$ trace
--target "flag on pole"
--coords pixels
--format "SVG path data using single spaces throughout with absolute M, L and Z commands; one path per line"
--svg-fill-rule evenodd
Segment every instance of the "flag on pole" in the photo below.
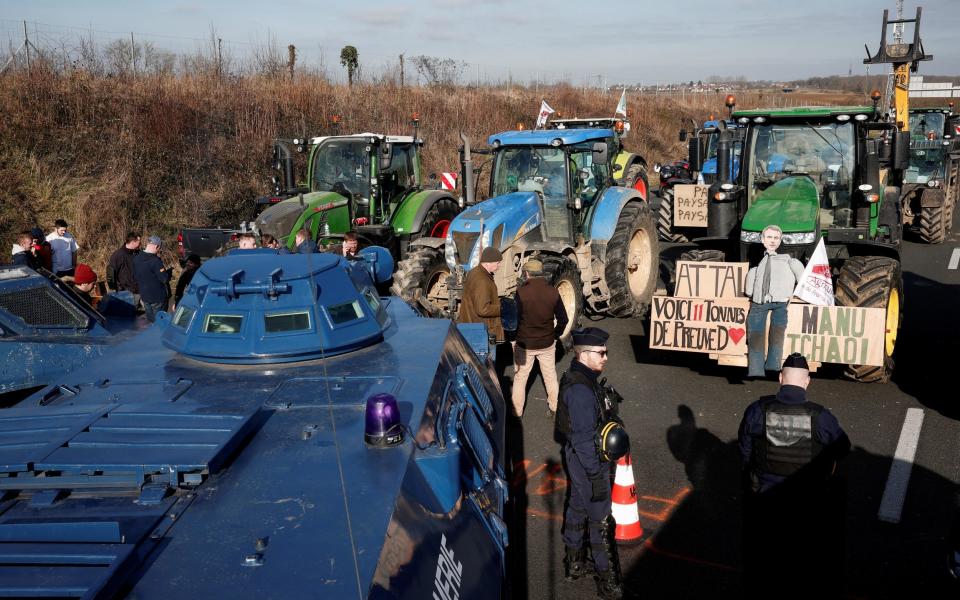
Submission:
M 812 255 L 794 292 L 795 296 L 811 304 L 827 306 L 833 306 L 835 303 L 831 272 L 823 238 L 821 238 Z
M 625 117 L 627 116 L 626 93 L 625 87 L 623 90 L 615 112 L 615 116 L 619 114 Z
M 548 116 L 555 112 L 546 102 L 544 99 L 542 102 L 536 123 L 536 128 L 540 128 L 546 124 Z

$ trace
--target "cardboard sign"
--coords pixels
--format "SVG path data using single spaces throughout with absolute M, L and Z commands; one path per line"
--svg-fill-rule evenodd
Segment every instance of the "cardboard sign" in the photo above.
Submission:
M 784 356 L 797 351 L 810 360 L 825 363 L 853 364 L 879 366 L 883 365 L 886 321 L 885 309 L 835 306 L 821 306 L 805 304 L 790 304 L 788 308 L 788 324 L 784 342 Z
M 711 262 L 677 261 L 676 284 L 674 290 L 674 296 L 691 298 L 728 299 L 744 297 L 746 278 L 749 268 L 749 263 L 731 262 Z
M 650 347 L 656 349 L 721 354 L 744 355 L 747 351 L 746 328 L 746 318 L 749 307 L 749 298 L 689 298 L 672 296 L 654 296 L 651 316 Z
M 708 222 L 708 194 L 709 186 L 694 184 L 679 184 L 674 186 L 673 191 L 674 202 L 673 209 L 673 226 L 678 227 L 706 227 Z

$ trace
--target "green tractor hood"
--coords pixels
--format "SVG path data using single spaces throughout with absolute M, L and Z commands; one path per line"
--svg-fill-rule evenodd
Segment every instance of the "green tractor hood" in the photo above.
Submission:
M 819 195 L 816 185 L 810 177 L 798 175 L 784 178 L 758 194 L 743 219 L 742 230 L 760 232 L 768 225 L 777 225 L 786 233 L 816 231 L 819 210 Z
M 326 222 L 332 232 L 341 233 L 349 229 L 349 213 L 348 200 L 335 192 L 324 191 L 305 194 L 301 197 L 297 196 L 286 199 L 263 211 L 257 218 L 255 224 L 259 234 L 268 233 L 280 240 L 290 249 L 294 246 L 293 238 L 296 231 L 305 226 L 309 227 L 316 238 L 321 221 Z

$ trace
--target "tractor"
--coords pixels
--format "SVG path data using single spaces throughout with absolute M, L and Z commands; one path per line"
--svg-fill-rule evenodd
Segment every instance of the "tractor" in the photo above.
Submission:
M 904 223 L 909 226 L 923 242 L 935 244 L 943 242 L 952 229 L 953 214 L 960 191 L 960 147 L 954 134 L 955 127 L 951 126 L 952 107 L 940 108 L 910 109 L 909 123 L 911 135 L 910 150 L 910 164 L 905 173 L 901 191 Z
M 707 237 L 694 240 L 701 248 L 682 254 L 681 260 L 717 261 L 736 260 L 757 264 L 763 253 L 761 238 L 763 228 L 773 223 L 783 230 L 780 252 L 808 262 L 821 237 L 825 242 L 838 305 L 881 308 L 885 310 L 884 364 L 880 366 L 845 364 L 845 376 L 860 382 L 887 382 L 894 368 L 892 356 L 902 318 L 903 283 L 900 252 L 903 229 L 901 188 L 910 160 L 910 136 L 905 103 L 910 71 L 916 71 L 918 62 L 933 58 L 925 54 L 919 37 L 921 12 L 918 7 L 916 18 L 891 21 L 884 10 L 881 44 L 877 54 L 864 59 L 867 64 L 893 63 L 896 83 L 893 119 L 879 109 L 880 91 L 872 92 L 873 106 L 805 107 L 733 111 L 732 117 L 742 129 L 741 167 L 736 177 L 729 177 L 736 135 L 723 126 L 718 138 L 718 179 L 709 190 Z M 889 24 L 915 23 L 913 42 L 891 47 L 885 42 Z
M 452 316 L 457 313 L 465 271 L 477 267 L 482 249 L 490 245 L 500 250 L 505 258 L 494 276 L 501 297 L 511 296 L 519 286 L 522 265 L 534 256 L 543 262 L 546 276 L 559 291 L 570 320 L 561 340 L 567 343 L 583 312 L 618 317 L 642 316 L 647 310 L 658 279 L 659 251 L 655 225 L 647 200 L 636 188 L 615 186 L 615 174 L 623 168 L 613 160 L 620 147 L 616 130 L 587 127 L 503 132 L 488 137 L 489 150 L 480 150 L 493 155 L 489 200 L 472 205 L 473 179 L 464 178 L 468 208 L 454 219 L 442 244 L 427 239 L 411 243 L 418 248 L 397 266 L 392 293 L 436 316 Z M 464 174 L 473 174 L 469 141 L 462 133 Z
M 413 136 L 396 136 L 368 133 L 278 141 L 275 146 L 274 164 L 281 176 L 274 178 L 275 194 L 262 200 L 269 205 L 255 220 L 253 228 L 259 234 L 270 233 L 289 249 L 295 248 L 295 233 L 305 227 L 309 228 L 315 240 L 324 244 L 335 240 L 351 229 L 357 232 L 362 245 L 378 245 L 388 248 L 395 257 L 404 256 L 411 241 L 423 237 L 444 237 L 451 221 L 462 207 L 449 191 L 424 188 L 420 153 L 423 143 L 417 134 L 419 120 L 415 116 Z M 300 152 L 309 152 L 307 160 L 307 182 L 297 187 L 294 183 L 292 145 Z
M 737 136 L 742 130 L 733 119 L 716 119 L 712 115 L 700 126 L 695 125 L 691 134 L 684 128 L 679 131 L 679 142 L 688 142 L 689 154 L 687 159 L 672 162 L 666 165 L 655 164 L 654 170 L 660 175 L 661 184 L 659 190 L 660 202 L 657 215 L 658 234 L 661 241 L 685 243 L 699 234 L 699 229 L 674 225 L 674 195 L 673 186 L 679 184 L 692 184 L 711 185 L 717 179 L 717 147 L 721 126 L 734 132 L 733 158 L 729 166 L 731 178 L 735 178 L 739 170 L 740 150 L 743 138 Z M 726 106 L 731 115 L 736 103 L 734 95 L 728 95 L 725 100 Z M 691 170 L 691 164 L 700 165 L 698 170 Z

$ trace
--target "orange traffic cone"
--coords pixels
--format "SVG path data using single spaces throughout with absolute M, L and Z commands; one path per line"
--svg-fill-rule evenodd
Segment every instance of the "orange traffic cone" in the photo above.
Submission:
M 625 545 L 640 543 L 643 533 L 643 529 L 640 523 L 635 482 L 630 454 L 629 452 L 617 461 L 614 483 L 611 496 L 612 504 L 612 514 L 616 522 L 615 539 L 618 544 Z

